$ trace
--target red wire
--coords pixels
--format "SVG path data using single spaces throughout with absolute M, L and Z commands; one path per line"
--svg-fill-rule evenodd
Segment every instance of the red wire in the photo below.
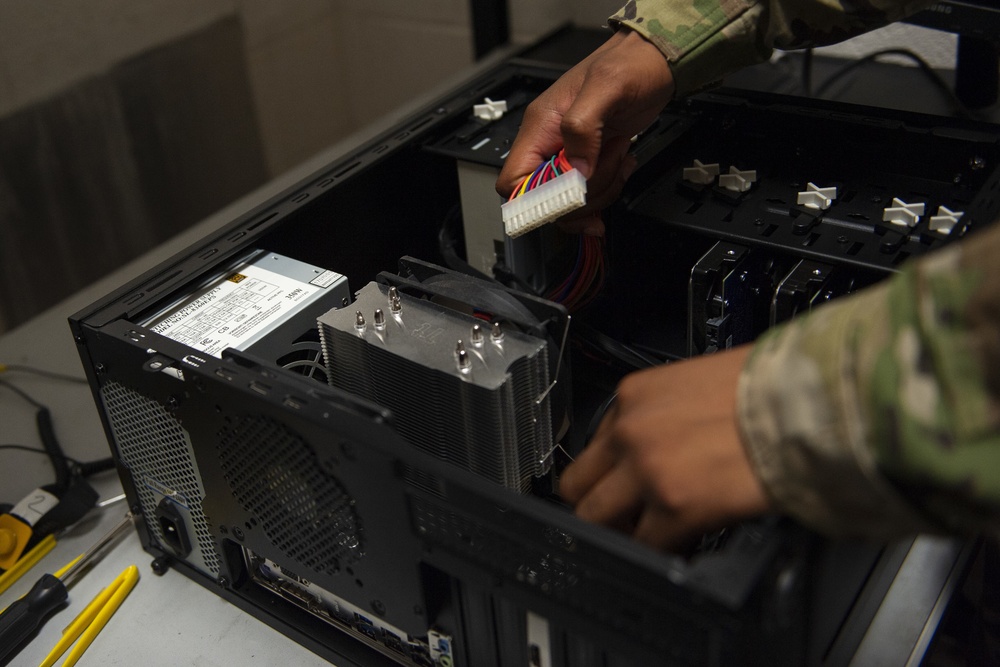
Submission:
M 583 269 L 580 274 L 581 278 L 577 280 L 576 284 L 564 302 L 568 309 L 572 309 L 577 300 L 584 291 L 586 281 L 584 277 L 588 274 L 592 266 L 592 256 L 593 254 L 592 245 L 588 243 L 585 236 L 584 243 L 584 254 Z

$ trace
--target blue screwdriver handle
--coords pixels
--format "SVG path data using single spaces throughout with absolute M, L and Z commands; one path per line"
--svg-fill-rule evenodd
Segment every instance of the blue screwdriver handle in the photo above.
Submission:
M 45 574 L 37 581 L 26 595 L 9 606 L 0 616 L 0 665 L 17 653 L 25 642 L 42 624 L 48 615 L 67 600 L 68 594 L 66 587 L 60 579 L 51 574 Z

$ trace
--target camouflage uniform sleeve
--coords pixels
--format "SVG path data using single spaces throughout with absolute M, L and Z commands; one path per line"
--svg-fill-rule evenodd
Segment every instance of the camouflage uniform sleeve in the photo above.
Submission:
M 1000 223 L 911 264 L 879 285 L 832 303 L 772 331 L 758 341 L 741 375 L 737 400 L 741 430 L 753 465 L 778 508 L 829 534 L 883 538 L 920 531 L 981 532 L 1000 533 L 1000 263 Z
M 613 28 L 626 26 L 638 32 L 660 49 L 670 62 L 678 97 L 716 82 L 729 72 L 767 60 L 774 48 L 791 49 L 834 43 L 898 19 L 932 4 L 932 0 L 859 0 L 850 3 L 837 0 L 631 0 L 608 21 Z

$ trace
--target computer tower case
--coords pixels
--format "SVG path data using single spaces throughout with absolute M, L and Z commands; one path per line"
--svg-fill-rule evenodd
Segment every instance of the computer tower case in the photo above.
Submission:
M 505 239 L 493 184 L 526 104 L 566 68 L 558 56 L 566 33 L 502 63 L 71 318 L 71 325 L 143 543 L 158 568 L 180 572 L 339 665 L 610 667 L 647 665 L 833 664 L 851 652 L 908 546 L 831 543 L 783 518 L 767 517 L 707 535 L 683 555 L 654 552 L 623 535 L 578 520 L 557 495 L 557 475 L 584 444 L 623 375 L 631 370 L 749 342 L 765 329 L 890 275 L 905 260 L 972 233 L 996 217 L 1000 130 L 985 124 L 722 89 L 672 104 L 633 144 L 640 167 L 607 217 L 600 272 L 573 303 L 545 298 L 572 272 L 585 243 L 550 226 L 514 240 Z M 472 109 L 486 99 L 506 101 L 508 111 L 499 118 L 478 118 Z M 503 362 L 485 358 L 503 343 Z M 725 174 L 737 175 L 735 187 L 719 185 Z

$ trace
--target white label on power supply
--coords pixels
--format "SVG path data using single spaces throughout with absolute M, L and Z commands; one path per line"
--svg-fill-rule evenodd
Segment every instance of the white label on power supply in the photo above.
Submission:
M 159 321 L 150 326 L 151 330 L 218 358 L 225 348 L 242 349 L 244 343 L 297 307 L 299 303 L 324 287 L 304 282 L 249 264 L 181 306 Z
M 327 270 L 322 273 L 309 282 L 310 284 L 325 288 L 326 288 L 334 284 L 343 277 L 342 275 L 333 271 Z
M 38 488 L 24 498 L 11 509 L 8 513 L 21 519 L 27 524 L 32 526 L 48 512 L 57 505 L 59 501 L 58 497 L 51 493 L 42 489 Z

